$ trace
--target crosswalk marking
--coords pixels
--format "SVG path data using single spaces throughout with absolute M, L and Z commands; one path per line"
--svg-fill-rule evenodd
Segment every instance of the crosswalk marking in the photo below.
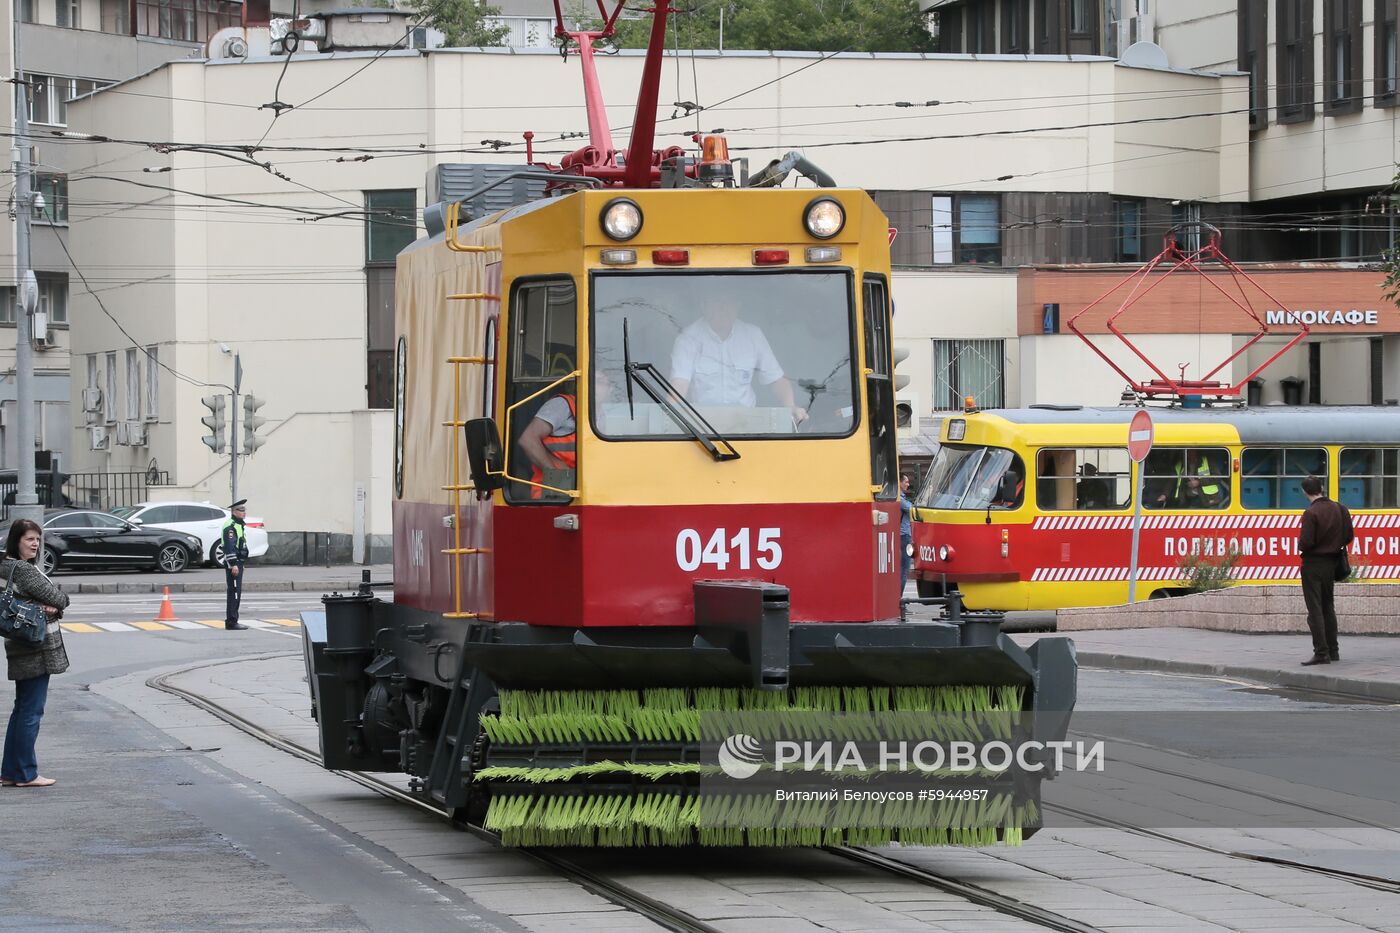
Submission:
M 86 634 L 109 632 L 157 632 L 175 629 L 204 631 L 210 629 L 224 630 L 225 622 L 221 620 L 167 620 L 163 621 L 135 620 L 128 622 L 94 622 L 90 623 L 63 621 L 60 626 L 65 634 Z M 242 622 L 252 628 L 276 631 L 286 627 L 301 628 L 298 620 L 282 619 L 243 619 Z

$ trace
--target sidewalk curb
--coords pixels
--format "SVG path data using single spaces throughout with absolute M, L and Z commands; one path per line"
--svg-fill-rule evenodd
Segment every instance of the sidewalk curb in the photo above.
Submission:
M 184 593 L 226 593 L 225 582 L 200 581 L 185 583 L 79 583 L 63 586 L 66 592 L 80 594 L 160 594 L 167 586 L 171 594 Z M 315 580 L 249 581 L 244 585 L 244 592 L 278 592 L 309 591 L 327 593 L 334 591 L 354 592 L 360 581 L 352 575 L 342 577 Z M 62 586 L 65 582 L 60 578 L 58 582 Z
M 1336 675 L 1222 664 L 1164 659 L 1081 650 L 1076 654 L 1081 665 L 1119 670 L 1141 670 L 1229 677 L 1256 681 L 1281 686 L 1316 690 L 1374 700 L 1400 703 L 1400 684 L 1365 680 Z

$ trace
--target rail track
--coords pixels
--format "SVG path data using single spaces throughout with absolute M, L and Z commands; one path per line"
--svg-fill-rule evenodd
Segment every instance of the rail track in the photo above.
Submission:
M 991 889 L 949 877 L 861 848 L 827 848 L 821 850 L 836 858 L 962 897 L 967 901 L 1047 929 L 1070 933 L 1102 933 L 1101 929 L 1002 894 Z M 514 849 L 593 893 L 679 933 L 722 933 L 720 928 L 623 883 L 614 880 L 552 849 Z M 200 664 L 148 678 L 147 686 L 177 696 L 269 746 L 301 760 L 320 765 L 319 753 L 266 729 L 217 702 L 171 683 L 172 679 L 195 670 L 239 662 L 223 661 L 212 664 Z M 340 775 L 382 795 L 443 818 L 450 825 L 489 841 L 497 842 L 495 835 L 481 828 L 454 819 L 447 812 L 370 773 L 337 770 Z

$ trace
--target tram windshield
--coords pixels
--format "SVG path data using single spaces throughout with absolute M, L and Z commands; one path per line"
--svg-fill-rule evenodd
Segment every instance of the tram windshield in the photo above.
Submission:
M 1025 470 L 1021 458 L 1012 451 L 1000 448 L 943 444 L 918 497 L 917 505 L 929 508 L 952 510 L 967 510 L 1010 509 L 1018 507 L 1023 500 Z
M 649 364 L 724 438 L 847 436 L 855 429 L 857 399 L 851 360 L 854 343 L 850 277 L 844 272 L 790 270 L 781 272 L 598 273 L 592 279 L 592 361 L 596 396 L 591 418 L 598 435 L 614 439 L 655 439 L 693 436 L 671 406 L 661 405 L 634 383 L 629 401 L 625 360 L 640 368 Z

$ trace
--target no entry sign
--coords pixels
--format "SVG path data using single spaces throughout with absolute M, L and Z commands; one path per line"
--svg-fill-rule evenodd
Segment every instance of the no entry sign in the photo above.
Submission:
M 1128 451 L 1133 461 L 1141 463 L 1150 452 L 1153 445 L 1154 433 L 1154 427 L 1150 414 L 1145 410 L 1139 410 L 1134 416 L 1130 425 L 1128 443 Z

